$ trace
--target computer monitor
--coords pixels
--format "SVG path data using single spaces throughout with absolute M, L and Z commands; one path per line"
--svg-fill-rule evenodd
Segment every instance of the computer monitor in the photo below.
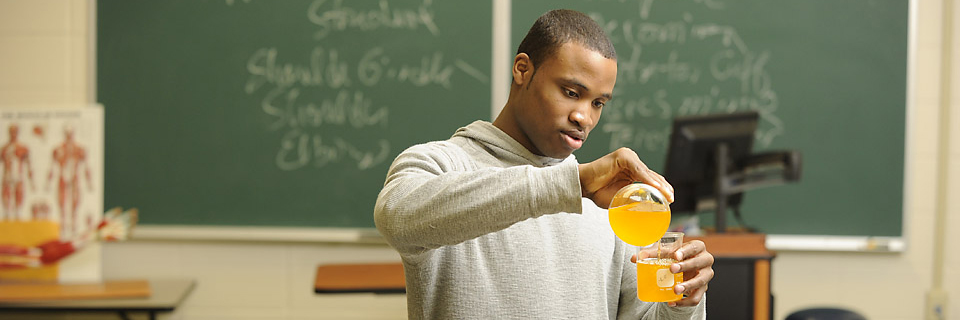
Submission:
M 716 114 L 674 118 L 664 170 L 664 177 L 674 187 L 675 200 L 671 207 L 671 212 L 695 212 L 713 207 L 717 209 L 716 232 L 725 232 L 726 208 L 739 206 L 743 196 L 742 191 L 725 197 L 717 197 L 718 165 L 723 167 L 724 174 L 731 172 L 737 162 L 750 156 L 759 117 L 756 111 Z

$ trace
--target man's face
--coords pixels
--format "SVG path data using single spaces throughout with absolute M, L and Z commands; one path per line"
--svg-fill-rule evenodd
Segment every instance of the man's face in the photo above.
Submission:
M 575 43 L 567 43 L 562 45 L 554 55 L 535 67 L 535 75 L 531 75 L 522 86 L 516 122 L 528 141 L 519 141 L 535 154 L 561 159 L 567 157 L 574 151 L 580 148 L 590 132 L 598 122 L 603 105 L 611 99 L 617 73 L 617 65 L 616 60 L 606 58 L 597 52 Z

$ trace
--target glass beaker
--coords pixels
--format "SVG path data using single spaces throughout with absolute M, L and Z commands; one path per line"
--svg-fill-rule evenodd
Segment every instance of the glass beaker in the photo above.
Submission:
M 684 233 L 679 232 L 667 232 L 655 243 L 638 249 L 637 254 L 638 258 L 637 265 L 637 294 L 640 301 L 653 302 L 666 302 L 682 300 L 682 294 L 675 293 L 674 287 L 683 281 L 683 273 L 681 272 L 675 274 L 670 272 L 670 266 L 676 262 L 676 252 L 682 245 Z

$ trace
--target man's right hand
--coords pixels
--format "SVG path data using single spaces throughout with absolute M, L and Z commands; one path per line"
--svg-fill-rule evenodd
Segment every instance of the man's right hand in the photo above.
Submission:
M 614 195 L 623 187 L 633 182 L 642 182 L 653 186 L 661 191 L 669 202 L 674 202 L 673 187 L 659 174 L 651 170 L 641 161 L 636 153 L 628 148 L 621 148 L 592 162 L 578 165 L 580 183 L 582 196 L 591 199 L 597 205 L 603 208 L 608 207 Z

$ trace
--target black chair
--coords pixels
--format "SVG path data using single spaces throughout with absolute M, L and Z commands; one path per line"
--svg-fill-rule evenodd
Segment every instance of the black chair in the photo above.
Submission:
M 866 318 L 858 313 L 848 310 L 837 308 L 811 308 L 794 312 L 787 316 L 786 320 L 866 320 Z

